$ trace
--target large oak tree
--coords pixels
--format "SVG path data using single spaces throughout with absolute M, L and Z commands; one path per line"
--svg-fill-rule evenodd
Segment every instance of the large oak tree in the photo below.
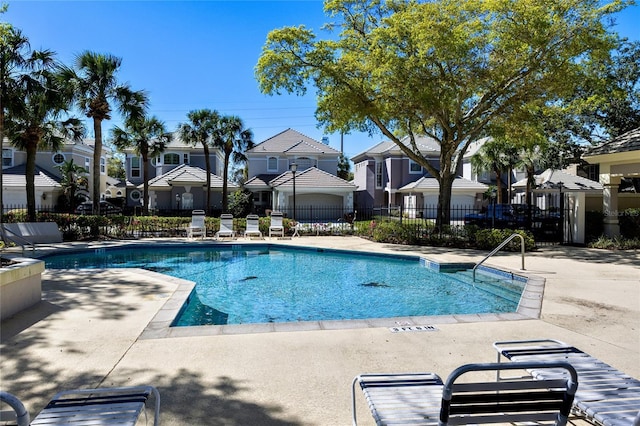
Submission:
M 381 133 L 400 147 L 404 154 L 424 167 L 437 179 L 440 185 L 437 226 L 449 223 L 452 184 L 463 156 L 471 142 L 488 134 L 487 128 L 496 117 L 504 117 L 533 100 L 551 102 L 572 92 L 578 72 L 584 60 L 609 50 L 615 38 L 607 29 L 607 17 L 624 7 L 624 1 L 615 1 L 605 4 L 596 0 L 450 0 L 412 1 L 326 0 L 324 9 L 331 21 L 324 27 L 333 32 L 327 39 L 318 39 L 313 31 L 303 26 L 281 28 L 270 32 L 256 67 L 256 75 L 261 91 L 267 94 L 291 93 L 304 94 L 310 86 L 315 86 L 317 93 L 317 119 L 330 131 L 362 130 Z M 441 147 L 439 168 L 435 168 L 420 152 L 415 140 L 420 135 L 432 136 Z M 400 142 L 402 136 L 408 136 L 408 145 Z

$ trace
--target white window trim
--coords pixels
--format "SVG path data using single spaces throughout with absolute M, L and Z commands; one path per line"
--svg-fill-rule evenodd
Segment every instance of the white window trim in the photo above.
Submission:
M 276 156 L 271 156 L 267 157 L 267 171 L 270 172 L 277 172 L 278 170 L 279 158 Z M 273 157 L 276 161 L 276 168 L 270 168 L 270 159 L 272 159 Z
M 418 163 L 411 159 L 409 159 L 409 174 L 422 174 L 423 172 L 423 167 Z M 417 170 L 412 170 L 412 165 L 417 165 L 420 169 L 416 171 Z
M 10 148 L 5 148 L 3 147 L 1 155 L 2 155 L 2 163 L 1 163 L 3 168 L 9 168 L 14 166 L 14 150 Z M 4 163 L 4 159 L 6 158 L 11 159 L 10 160 L 10 164 L 9 164 L 5 166 Z M 6 157 L 4 155 L 5 151 L 9 153 L 10 154 Z
M 375 160 L 375 168 L 374 172 L 375 184 L 376 189 L 382 189 L 383 187 L 383 173 L 384 167 L 383 169 L 384 162 L 380 160 Z M 378 176 L 380 176 L 380 184 L 378 181 Z
M 142 166 L 141 168 L 142 159 L 138 156 L 132 156 L 131 158 L 130 165 L 130 169 L 129 171 L 130 177 L 134 178 L 138 178 L 142 176 Z M 134 168 L 134 160 L 137 159 L 138 161 L 138 166 Z M 138 170 L 138 174 L 136 175 L 132 174 L 134 170 Z
M 66 160 L 66 156 L 64 153 L 60 152 L 54 152 L 51 158 L 52 163 L 58 166 L 63 164 Z M 55 157 L 59 155 L 62 156 L 62 160 L 59 164 L 55 161 Z
M 182 164 L 182 157 L 180 153 L 174 152 L 166 152 L 161 155 L 161 164 L 163 165 L 178 166 Z M 170 164 L 165 163 L 165 157 L 169 155 L 178 157 L 178 161 L 177 164 L 172 163 Z
M 106 175 L 107 171 L 107 168 L 106 163 L 107 165 L 106 157 L 100 157 L 100 174 L 102 175 Z

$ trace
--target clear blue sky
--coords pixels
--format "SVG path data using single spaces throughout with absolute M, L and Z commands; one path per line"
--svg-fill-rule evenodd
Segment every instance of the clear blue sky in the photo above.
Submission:
M 151 103 L 150 113 L 165 121 L 170 131 L 186 119 L 187 111 L 208 108 L 240 116 L 247 127 L 253 129 L 255 142 L 260 142 L 290 127 L 319 141 L 324 134 L 314 118 L 315 94 L 311 89 L 307 96 L 266 96 L 260 93 L 254 74 L 254 69 L 269 31 L 277 28 L 302 24 L 317 31 L 328 20 L 323 11 L 323 4 L 321 0 L 289 1 L 14 1 L 8 0 L 9 9 L 1 18 L 24 32 L 34 49 L 44 48 L 55 51 L 62 62 L 71 66 L 74 56 L 85 50 L 112 54 L 124 60 L 118 76 L 121 81 L 127 82 L 136 90 L 143 89 L 149 92 Z M 618 16 L 615 29 L 623 36 L 636 40 L 640 39 L 640 6 L 632 6 Z M 348 158 L 384 139 L 379 135 L 368 138 L 368 134 L 344 135 L 344 151 Z M 328 135 L 331 146 L 340 150 L 340 134 Z M 118 120 L 104 123 L 103 130 L 107 132 Z

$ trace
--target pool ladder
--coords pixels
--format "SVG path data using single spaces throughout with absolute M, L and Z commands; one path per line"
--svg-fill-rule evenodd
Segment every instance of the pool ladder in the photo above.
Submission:
M 476 269 L 489 258 L 496 253 L 512 240 L 517 237 L 519 237 L 521 241 L 521 270 L 525 270 L 525 242 L 523 236 L 517 233 L 514 233 L 507 238 L 497 247 L 490 253 L 473 267 L 473 282 L 477 281 L 476 280 Z

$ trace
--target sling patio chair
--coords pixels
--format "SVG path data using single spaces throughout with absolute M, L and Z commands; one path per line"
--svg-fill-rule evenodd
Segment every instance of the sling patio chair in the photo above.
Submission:
M 283 212 L 271 212 L 270 220 L 269 233 L 269 239 L 274 235 L 284 237 Z
M 233 228 L 233 215 L 229 214 L 222 214 L 220 217 L 220 230 L 215 234 L 217 240 L 224 237 L 235 238 L 236 234 Z
M 498 362 L 503 358 L 516 362 L 544 361 L 562 361 L 570 363 L 578 372 L 580 381 L 580 386 L 575 396 L 573 409 L 576 415 L 583 418 L 592 423 L 603 426 L 640 426 L 640 381 L 624 373 L 588 354 L 566 343 L 551 339 L 540 339 L 536 340 L 524 340 L 495 342 L 493 345 L 497 352 Z M 535 378 L 544 379 L 559 377 L 561 373 L 553 371 L 540 371 L 532 369 L 527 372 Z
M 559 425 L 566 425 L 579 379 L 574 368 L 566 362 L 530 362 L 526 363 L 501 363 L 469 364 L 459 367 L 451 373 L 444 384 L 438 375 L 430 373 L 388 374 L 363 374 L 356 377 L 352 384 L 353 426 L 357 425 L 356 412 L 356 383 L 360 386 L 377 425 L 419 425 L 504 424 L 515 422 L 536 422 Z M 504 370 L 521 370 L 526 369 L 559 369 L 567 373 L 563 377 L 539 381 L 530 377 L 511 381 L 486 380 L 486 372 Z
M 252 236 L 257 236 L 258 238 L 262 238 L 262 233 L 259 229 L 259 215 L 251 214 L 246 217 L 246 229 L 244 232 L 244 237 L 249 238 Z
M 188 238 L 194 238 L 195 236 L 199 236 L 203 239 L 206 235 L 205 216 L 204 210 L 193 210 L 191 222 L 187 230 L 187 234 Z
M 134 386 L 132 387 L 122 387 L 91 389 L 78 389 L 65 391 L 57 393 L 40 413 L 30 423 L 30 416 L 21 401 L 15 396 L 7 392 L 0 391 L 0 401 L 7 403 L 15 410 L 17 426 L 40 426 L 65 425 L 82 426 L 105 425 L 136 425 L 141 415 L 145 410 L 147 402 L 153 394 L 154 404 L 153 426 L 158 426 L 160 422 L 160 396 L 158 390 L 152 386 Z

